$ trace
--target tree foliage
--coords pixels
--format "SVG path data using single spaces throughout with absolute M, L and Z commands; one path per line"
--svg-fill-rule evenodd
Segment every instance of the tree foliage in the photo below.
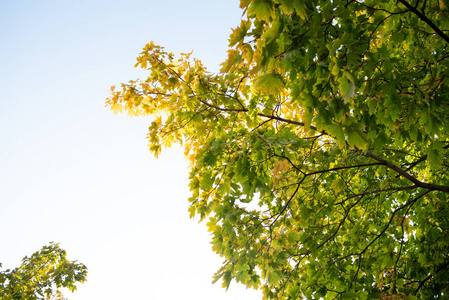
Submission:
M 190 182 L 190 214 L 206 221 L 212 236 L 213 250 L 224 258 L 224 264 L 214 277 L 214 282 L 221 279 L 226 289 L 233 280 L 254 288 L 262 288 L 266 299 L 333 298 L 364 299 L 428 299 L 449 294 L 449 80 L 449 2 L 445 0 L 381 0 L 338 1 L 316 0 L 240 0 L 245 16 L 230 36 L 228 56 L 218 75 L 208 72 L 201 62 L 184 53 L 177 57 L 153 43 L 147 44 L 137 59 L 137 65 L 149 72 L 148 78 L 123 84 L 117 90 L 113 87 L 107 103 L 115 112 L 125 110 L 131 115 L 154 115 L 148 134 L 150 150 L 157 156 L 163 146 L 180 143 L 191 163 Z
M 65 299 L 59 289 L 66 288 L 73 292 L 76 288 L 76 282 L 82 283 L 86 280 L 87 274 L 87 268 L 82 264 L 66 260 L 66 251 L 60 248 L 58 244 L 51 243 L 40 250 L 29 257 L 23 258 L 22 263 L 19 267 L 12 270 L 0 271 L 0 300 L 33 300 L 44 299 L 61 300 Z

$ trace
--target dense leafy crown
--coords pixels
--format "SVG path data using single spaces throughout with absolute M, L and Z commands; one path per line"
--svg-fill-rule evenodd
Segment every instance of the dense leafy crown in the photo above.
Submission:
M 445 0 L 412 1 L 398 0 L 333 1 L 325 0 L 241 0 L 244 18 L 231 34 L 228 55 L 219 74 L 210 74 L 199 60 L 190 59 L 190 54 L 181 54 L 179 58 L 152 43 L 145 46 L 136 64 L 149 71 L 149 78 L 123 84 L 120 90 L 112 90 L 107 102 L 116 112 L 125 109 L 130 115 L 154 115 L 155 119 L 149 129 L 149 147 L 156 156 L 162 147 L 177 143 L 182 145 L 191 164 L 190 183 L 190 213 L 206 220 L 212 236 L 213 250 L 226 260 L 215 276 L 215 282 L 221 278 L 225 288 L 234 280 L 254 288 L 262 288 L 266 299 L 333 298 L 427 299 L 449 294 L 449 125 L 449 37 L 449 2 Z
M 82 283 L 86 280 L 87 274 L 87 269 L 85 265 L 75 261 L 71 262 L 66 258 L 66 251 L 60 248 L 58 244 L 51 243 L 45 246 L 39 251 L 23 259 L 21 266 L 11 270 L 0 271 L 0 300 L 65 300 L 60 289 L 65 288 L 73 292 L 76 288 L 76 283 Z

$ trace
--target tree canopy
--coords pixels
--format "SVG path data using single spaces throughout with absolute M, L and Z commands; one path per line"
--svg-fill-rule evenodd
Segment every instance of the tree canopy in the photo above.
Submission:
M 65 300 L 60 289 L 65 288 L 73 292 L 76 288 L 76 283 L 82 283 L 86 280 L 87 274 L 87 268 L 82 264 L 75 261 L 71 262 L 66 259 L 66 251 L 60 248 L 58 244 L 51 243 L 45 246 L 39 251 L 28 257 L 23 258 L 21 265 L 13 270 L 0 271 L 0 300 L 38 300 L 42 299 L 55 300 Z
M 449 294 L 449 80 L 449 2 L 445 0 L 358 0 L 337 1 L 319 0 L 240 0 L 244 14 L 241 23 L 230 35 L 228 56 L 218 74 L 209 73 L 202 63 L 187 53 L 177 56 L 152 42 L 147 44 L 138 58 L 136 66 L 148 70 L 148 78 L 131 81 L 112 91 L 106 103 L 116 112 L 126 111 L 131 115 L 150 115 L 154 117 L 148 132 L 149 148 L 157 156 L 162 148 L 177 143 L 182 145 L 190 162 L 190 214 L 206 221 L 212 236 L 213 250 L 224 258 L 224 264 L 213 277 L 227 288 L 232 280 L 256 289 L 261 288 L 266 299 L 340 299 L 428 299 Z

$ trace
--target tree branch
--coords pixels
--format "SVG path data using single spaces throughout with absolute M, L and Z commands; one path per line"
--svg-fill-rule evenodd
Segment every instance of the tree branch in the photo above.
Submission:
M 449 266 L 449 261 L 447 261 L 447 262 L 443 264 L 438 268 L 434 274 L 431 274 L 427 277 L 424 280 L 420 281 L 420 283 L 416 291 L 415 292 L 415 296 L 421 288 L 425 283 L 427 281 L 433 277 L 438 273 L 444 269 Z
M 305 175 L 306 176 L 314 175 L 322 173 L 334 171 L 346 169 L 357 168 L 373 166 L 378 165 L 383 165 L 383 163 L 379 163 L 381 162 L 377 163 L 371 163 L 355 165 L 345 166 L 338 167 L 322 170 L 312 172 Z
M 410 205 L 412 205 L 418 200 L 430 192 L 430 190 L 429 190 L 425 192 L 417 196 L 417 197 L 394 210 L 390 217 L 389 221 L 383 230 L 362 250 L 359 254 L 359 255 L 363 255 L 370 246 L 378 239 L 384 234 L 391 224 L 397 212 L 401 210 Z
M 427 159 L 428 155 L 427 154 L 421 157 L 417 160 L 413 162 L 409 165 L 405 171 L 407 172 L 408 171 L 413 168 L 418 164 Z M 449 144 L 443 147 L 443 149 L 447 149 L 449 148 Z
M 278 116 L 272 115 L 268 115 L 260 113 L 257 113 L 258 116 L 266 118 L 273 120 L 280 121 L 289 124 L 291 124 L 305 127 L 305 123 L 287 119 Z M 217 110 L 224 112 L 248 112 L 249 110 L 245 108 L 240 109 L 228 108 L 222 108 L 212 104 L 206 102 L 202 100 L 198 99 L 201 103 Z M 315 131 L 318 131 L 317 127 L 316 127 L 312 125 L 311 124 L 309 128 Z M 322 134 L 326 134 L 327 136 L 327 132 L 321 131 Z
M 448 43 L 449 43 L 449 37 L 440 29 L 426 16 L 422 13 L 418 11 L 416 7 L 414 7 L 404 0 L 397 0 L 405 6 L 412 12 L 416 15 L 423 21 L 429 25 L 435 32 L 435 33 L 441 37 Z
M 418 187 L 424 188 L 430 190 L 436 190 L 444 192 L 449 193 L 449 187 L 445 186 L 427 183 L 423 182 L 412 176 L 402 169 L 398 167 L 392 163 L 383 159 L 372 153 L 368 151 L 364 152 L 364 156 L 370 157 L 386 166 L 400 175 L 404 177 L 410 181 Z

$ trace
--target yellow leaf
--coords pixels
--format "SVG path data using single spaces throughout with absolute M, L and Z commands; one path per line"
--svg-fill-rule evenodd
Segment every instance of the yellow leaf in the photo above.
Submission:
M 118 112 L 122 113 L 123 111 L 123 105 L 117 103 L 113 105 L 112 105 L 111 109 L 113 110 L 116 115 Z
M 141 68 L 146 69 L 147 65 L 147 60 L 146 59 L 142 59 L 141 64 L 140 62 Z

